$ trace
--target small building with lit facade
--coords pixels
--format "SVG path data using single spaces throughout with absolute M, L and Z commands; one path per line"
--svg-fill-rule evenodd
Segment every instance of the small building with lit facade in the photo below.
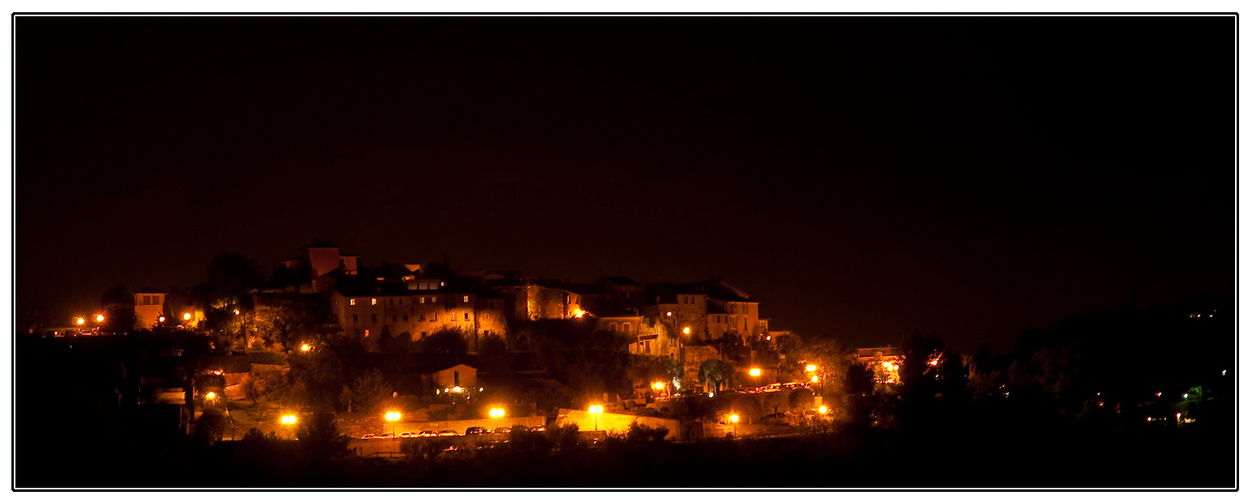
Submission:
M 134 294 L 136 322 L 143 328 L 151 328 L 160 324 L 161 318 L 165 317 L 165 302 L 166 293 L 156 289 L 148 287 L 140 290 Z

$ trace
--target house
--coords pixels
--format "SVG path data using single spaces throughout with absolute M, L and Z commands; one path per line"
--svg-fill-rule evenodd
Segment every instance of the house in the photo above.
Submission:
M 477 368 L 464 364 L 460 363 L 437 370 L 429 374 L 431 382 L 435 387 L 444 391 L 450 389 L 453 393 L 455 388 L 465 389 L 474 388 L 478 388 L 477 381 Z
M 135 308 L 135 316 L 138 323 L 142 328 L 150 328 L 159 325 L 165 317 L 165 302 L 166 293 L 156 289 L 147 287 L 140 290 L 134 294 Z

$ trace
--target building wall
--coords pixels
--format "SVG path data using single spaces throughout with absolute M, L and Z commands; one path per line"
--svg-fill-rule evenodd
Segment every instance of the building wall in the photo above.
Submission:
M 478 301 L 475 294 L 450 294 L 436 293 L 413 295 L 348 297 L 335 292 L 332 306 L 343 328 L 343 334 L 359 341 L 371 350 L 379 349 L 381 335 L 386 332 L 393 337 L 406 337 L 417 341 L 444 328 L 461 330 L 465 336 L 470 350 L 475 351 L 482 335 L 491 334 L 506 334 L 507 323 L 503 309 L 503 300 L 491 298 Z
M 134 295 L 135 305 L 135 311 L 136 319 L 140 326 L 144 328 L 149 328 L 159 324 L 159 317 L 164 314 L 165 293 L 137 293 Z
M 333 247 L 324 247 L 320 248 L 305 248 L 305 254 L 309 263 L 313 278 L 329 273 L 341 265 L 340 258 L 340 249 Z
M 477 387 L 477 369 L 466 365 L 459 365 L 441 371 L 435 372 L 432 377 L 434 385 L 438 387 L 454 387 L 454 372 L 459 371 L 459 387 Z
M 659 303 L 656 309 L 658 323 L 663 324 L 677 333 L 682 333 L 685 326 L 691 329 L 690 337 L 703 338 L 707 337 L 710 333 L 707 327 L 707 297 L 703 294 L 678 294 L 676 298 L 676 303 Z M 668 312 L 672 313 L 669 317 Z

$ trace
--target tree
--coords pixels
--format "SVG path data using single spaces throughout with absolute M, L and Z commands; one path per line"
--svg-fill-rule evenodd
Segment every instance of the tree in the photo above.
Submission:
M 721 384 L 728 380 L 734 370 L 731 365 L 721 360 L 715 359 L 711 359 L 703 362 L 699 367 L 698 375 L 700 384 L 711 385 L 713 395 L 719 392 Z
M 422 340 L 422 351 L 426 359 L 434 365 L 452 364 L 462 362 L 467 355 L 467 342 L 464 334 L 461 330 L 452 328 L 441 328 Z
M 118 284 L 105 292 L 101 300 L 101 306 L 105 319 L 101 329 L 109 333 L 120 333 L 132 331 L 138 322 L 134 306 L 134 296 L 126 285 Z
M 241 383 L 241 387 L 245 396 L 252 401 L 252 404 L 255 405 L 262 393 L 262 388 L 260 383 L 255 375 L 248 373 Z
M 345 456 L 348 452 L 350 437 L 339 433 L 332 413 L 320 411 L 315 413 L 309 418 L 300 421 L 300 427 L 295 433 L 302 451 L 306 459 L 330 459 Z
M 501 375 L 505 375 L 510 372 L 511 356 L 504 339 L 499 335 L 487 335 L 482 341 L 478 350 L 478 358 L 480 365 L 480 369 L 489 373 L 494 376 Z
M 353 410 L 369 413 L 378 408 L 392 393 L 392 388 L 386 381 L 382 373 L 375 369 L 369 371 L 355 379 L 350 387 L 351 406 Z
M 22 308 L 19 331 L 24 332 L 30 332 L 48 326 L 49 322 L 46 313 L 41 304 L 33 304 Z

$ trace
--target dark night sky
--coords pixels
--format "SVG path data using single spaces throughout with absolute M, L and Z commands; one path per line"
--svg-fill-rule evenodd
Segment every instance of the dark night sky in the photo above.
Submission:
M 894 343 L 914 328 L 939 334 L 966 351 L 985 341 L 1002 353 L 1024 329 L 1043 328 L 1072 315 L 1176 301 L 1194 292 L 1231 294 L 1235 277 L 1235 18 L 1225 17 L 746 18 L 16 18 L 16 289 L 18 308 L 42 303 L 57 325 L 93 308 L 109 285 L 188 287 L 205 279 L 207 261 L 222 250 L 245 254 L 270 268 L 314 239 L 332 239 L 366 264 L 425 262 L 447 256 L 458 269 L 518 269 L 529 275 L 592 281 L 605 272 L 654 282 L 700 280 L 716 274 L 752 293 L 773 325 L 805 336 L 830 334 L 857 345 Z

